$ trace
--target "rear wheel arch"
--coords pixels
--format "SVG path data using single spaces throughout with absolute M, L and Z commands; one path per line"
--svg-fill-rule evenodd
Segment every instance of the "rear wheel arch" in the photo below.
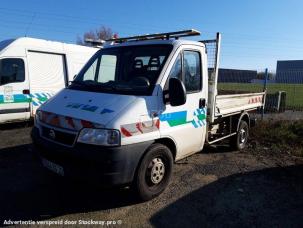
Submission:
M 232 132 L 238 132 L 240 125 L 240 124 L 242 120 L 246 122 L 247 123 L 249 128 L 250 128 L 250 118 L 248 113 L 247 112 L 243 112 L 243 113 L 233 116 L 232 117 Z
M 249 114 L 246 112 L 244 112 L 241 114 L 234 117 L 232 125 L 233 125 L 233 132 L 237 133 L 236 134 L 230 138 L 230 145 L 231 145 L 233 149 L 240 150 L 244 149 L 244 146 L 245 148 L 249 136 L 250 120 Z
M 250 118 L 248 113 L 247 112 L 243 112 L 240 116 L 238 123 L 237 130 L 239 129 L 241 121 L 243 120 L 244 121 L 248 124 L 248 127 L 250 127 Z

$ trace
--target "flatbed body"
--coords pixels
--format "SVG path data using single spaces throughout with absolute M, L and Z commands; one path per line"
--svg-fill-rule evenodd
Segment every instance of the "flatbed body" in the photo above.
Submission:
M 240 113 L 244 111 L 248 111 L 247 112 L 256 110 L 262 107 L 263 107 L 266 93 L 265 92 L 261 92 L 259 93 L 253 93 L 239 94 L 217 95 L 216 98 L 215 117 L 223 117 L 231 115 Z

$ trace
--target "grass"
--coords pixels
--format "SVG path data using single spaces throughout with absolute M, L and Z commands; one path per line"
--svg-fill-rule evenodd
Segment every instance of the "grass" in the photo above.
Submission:
M 303 110 L 303 84 L 268 84 L 267 89 L 268 93 L 273 94 L 271 93 L 275 93 L 279 91 L 285 91 L 286 93 L 286 105 L 287 109 L 302 110 Z M 263 85 L 259 84 L 241 83 L 218 83 L 218 89 L 221 90 L 245 91 L 250 92 L 259 92 L 263 91 Z
M 259 143 L 263 146 L 272 150 L 276 152 L 287 153 L 297 156 L 303 157 L 303 119 L 298 121 L 278 121 L 274 122 L 266 121 L 260 122 L 256 127 L 251 129 L 251 138 Z

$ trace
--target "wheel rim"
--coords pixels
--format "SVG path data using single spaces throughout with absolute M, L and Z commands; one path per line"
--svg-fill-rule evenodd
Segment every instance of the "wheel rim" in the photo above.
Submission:
M 247 133 L 245 129 L 243 128 L 242 128 L 239 133 L 240 135 L 240 144 L 244 144 L 246 141 L 247 137 Z
M 165 175 L 165 167 L 164 163 L 161 158 L 155 158 L 149 163 L 148 170 L 147 174 L 148 173 L 147 177 L 152 184 L 155 185 L 159 184 L 163 179 Z

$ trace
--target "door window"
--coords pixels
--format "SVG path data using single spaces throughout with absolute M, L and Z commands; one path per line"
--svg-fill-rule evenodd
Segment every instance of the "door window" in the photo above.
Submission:
M 181 54 L 179 54 L 170 72 L 169 77 L 167 81 L 165 86 L 165 90 L 168 89 L 168 84 L 169 78 L 170 78 L 174 77 L 179 79 L 182 80 L 185 86 L 187 93 L 199 92 L 201 89 L 202 85 L 201 60 L 200 53 L 197 51 L 185 51 Z M 183 56 L 183 60 L 182 62 L 182 58 Z
M 178 79 L 182 80 L 182 61 L 181 54 L 179 54 L 171 70 L 170 74 L 170 78 L 175 77 L 173 78 L 178 78 Z
M 0 85 L 4 85 L 10 83 L 21 82 L 25 81 L 25 71 L 24 62 L 22 59 L 14 58 L 9 58 L 5 59 L 1 59 L 0 62 Z
M 185 87 L 187 92 L 191 93 L 192 92 L 197 92 L 201 90 L 201 83 L 202 79 L 201 74 L 201 63 L 200 56 L 199 52 L 193 51 L 184 51 L 184 62 L 183 66 L 184 70 L 184 81 Z

